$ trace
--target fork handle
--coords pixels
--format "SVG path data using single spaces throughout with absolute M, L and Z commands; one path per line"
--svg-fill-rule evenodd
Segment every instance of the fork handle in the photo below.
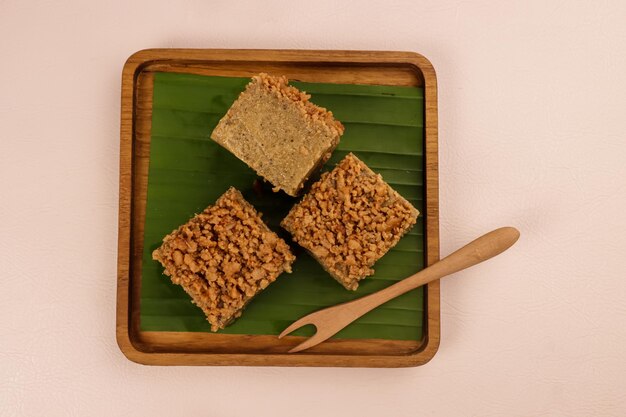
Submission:
M 489 232 L 466 245 L 434 264 L 413 275 L 377 292 L 342 305 L 354 315 L 353 320 L 392 299 L 409 291 L 446 276 L 460 271 L 487 260 L 503 252 L 512 246 L 518 239 L 520 235 L 519 231 L 512 227 L 503 227 Z

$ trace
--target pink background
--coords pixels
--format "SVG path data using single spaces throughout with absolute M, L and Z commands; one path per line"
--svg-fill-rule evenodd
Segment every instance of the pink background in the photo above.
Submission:
M 0 293 L 0 416 L 143 415 L 277 416 L 282 415 L 437 416 L 626 416 L 626 153 L 626 2 L 620 1 L 298 1 L 33 1 L 1 0 L 0 9 L 0 267 L 4 281 Z M 149 47 L 300 48 L 405 50 L 421 52 L 434 63 L 439 80 L 442 255 L 491 228 L 511 224 L 523 231 L 521 241 L 503 256 L 442 282 L 442 343 L 438 354 L 426 367 L 403 369 L 338 369 L 147 367 L 129 362 L 119 351 L 114 338 L 118 180 L 120 77 L 123 62 L 134 51 Z

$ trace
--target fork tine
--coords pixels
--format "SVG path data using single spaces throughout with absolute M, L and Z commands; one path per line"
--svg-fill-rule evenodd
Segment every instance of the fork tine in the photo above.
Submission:
M 290 333 L 304 326 L 309 324 L 313 324 L 311 320 L 310 321 L 309 316 L 306 316 L 294 322 L 284 330 L 282 331 L 278 337 L 280 339 Z
M 317 331 L 315 334 L 306 340 L 295 347 L 289 350 L 288 353 L 295 353 L 309 348 L 315 346 L 324 341 L 328 338 L 323 336 Z
M 295 347 L 288 351 L 288 353 L 293 353 L 301 351 L 307 349 L 316 345 L 322 342 L 328 338 L 328 336 L 323 336 L 319 331 L 315 322 L 311 316 L 316 313 L 313 313 L 301 318 L 293 323 L 284 330 L 278 337 L 279 339 L 296 330 L 306 325 L 310 324 L 314 325 L 316 330 L 315 334 Z

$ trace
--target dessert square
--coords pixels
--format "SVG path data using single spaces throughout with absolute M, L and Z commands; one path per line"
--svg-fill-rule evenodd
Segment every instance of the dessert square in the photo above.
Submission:
M 294 241 L 309 251 L 330 275 L 347 289 L 356 290 L 360 280 L 374 273 L 372 266 L 407 233 L 416 222 L 419 211 L 388 185 L 379 174 L 375 173 L 353 154 L 348 154 L 332 171 L 322 174 L 321 179 L 315 183 L 301 201 L 292 208 L 281 224 L 292 236 Z
M 202 309 L 211 325 L 212 332 L 222 329 L 242 314 L 242 310 L 251 299 L 273 282 L 284 272 L 291 272 L 291 265 L 295 259 L 286 243 L 267 227 L 261 219 L 261 215 L 243 197 L 239 191 L 231 187 L 216 202 L 165 237 L 161 246 L 153 252 L 152 257 L 163 265 L 165 269 L 164 274 L 170 277 L 173 283 L 181 286 L 190 295 L 192 302 Z
M 297 196 L 307 179 L 326 162 L 337 145 L 344 130 L 343 125 L 333 117 L 331 112 L 310 102 L 309 95 L 288 84 L 286 77 L 276 77 L 261 73 L 254 77 L 218 124 L 210 136 L 213 140 L 231 152 L 274 186 L 274 191 L 282 190 L 292 196 Z

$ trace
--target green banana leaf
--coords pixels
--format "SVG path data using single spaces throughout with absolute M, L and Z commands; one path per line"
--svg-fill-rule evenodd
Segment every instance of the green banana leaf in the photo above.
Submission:
M 152 251 L 160 245 L 163 237 L 211 204 L 231 185 L 239 189 L 247 200 L 263 213 L 263 218 L 273 230 L 290 242 L 288 235 L 278 224 L 297 200 L 282 193 L 272 193 L 266 184 L 260 194 L 253 185 L 258 178 L 250 168 L 210 139 L 210 133 L 248 82 L 248 78 L 214 77 L 172 73 L 156 73 L 154 83 L 153 113 L 141 287 L 140 328 L 145 331 L 175 331 L 208 332 L 209 326 L 201 310 L 192 304 L 182 288 L 171 283 L 160 264 L 151 258 Z M 353 152 L 415 206 L 421 213 L 416 226 L 374 266 L 376 273 L 362 281 L 357 292 L 347 291 L 333 279 L 303 250 L 292 243 L 296 259 L 292 274 L 284 274 L 251 302 L 241 317 L 220 333 L 276 335 L 296 319 L 318 309 L 354 299 L 381 289 L 422 269 L 424 264 L 423 111 L 423 92 L 422 88 L 331 84 L 292 82 L 294 86 L 311 94 L 314 103 L 329 109 L 347 127 L 339 146 L 322 171 L 329 170 L 349 152 Z M 339 333 L 337 338 L 371 338 L 405 340 L 421 340 L 423 321 L 423 290 L 416 289 L 387 303 L 364 316 Z M 306 336 L 314 333 L 310 325 L 293 334 Z

